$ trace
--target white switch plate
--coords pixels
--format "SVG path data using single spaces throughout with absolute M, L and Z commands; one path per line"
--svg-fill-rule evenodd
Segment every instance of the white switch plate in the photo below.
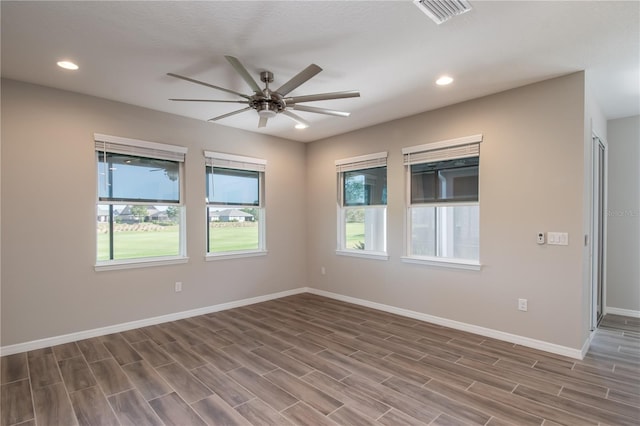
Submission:
M 569 234 L 564 232 L 548 232 L 547 235 L 547 243 L 550 245 L 568 245 L 569 243 Z
M 528 303 L 527 299 L 518 299 L 518 310 L 527 312 L 526 311 L 528 310 Z
M 182 290 L 182 282 L 175 282 L 175 292 L 181 292 Z

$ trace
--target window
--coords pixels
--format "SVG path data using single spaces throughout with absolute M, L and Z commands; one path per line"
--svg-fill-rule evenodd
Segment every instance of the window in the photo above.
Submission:
M 422 145 L 403 149 L 404 161 L 407 172 L 407 197 L 408 201 L 407 216 L 407 256 L 405 260 L 423 263 L 442 263 L 474 267 L 479 265 L 479 147 L 482 140 L 482 134 L 468 137 Z
M 182 195 L 182 181 L 184 160 L 187 149 L 183 147 L 96 134 L 95 141 L 97 172 L 97 244 L 96 269 L 111 269 L 118 266 L 140 264 L 173 263 L 177 261 L 187 261 L 184 238 L 184 205 Z
M 387 152 L 379 153 L 335 161 L 338 178 L 338 246 L 336 253 L 364 257 L 387 258 L 386 249 L 386 215 L 387 193 L 387 171 L 386 166 Z
M 206 163 L 207 257 L 211 259 L 226 256 L 262 255 L 266 253 L 265 234 L 264 183 L 266 160 L 205 151 Z

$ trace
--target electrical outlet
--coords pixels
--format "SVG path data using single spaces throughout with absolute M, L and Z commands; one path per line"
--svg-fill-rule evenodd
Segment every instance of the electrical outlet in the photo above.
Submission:
M 518 310 L 527 312 L 526 311 L 528 310 L 528 303 L 527 299 L 518 299 Z
M 541 244 L 539 245 L 545 244 L 545 233 L 543 232 L 538 232 L 537 235 L 537 244 Z
M 175 282 L 175 292 L 181 292 L 182 290 L 182 282 Z

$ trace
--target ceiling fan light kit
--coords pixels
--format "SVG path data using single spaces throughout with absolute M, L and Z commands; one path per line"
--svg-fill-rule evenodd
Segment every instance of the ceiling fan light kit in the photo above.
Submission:
M 174 101 L 191 102 L 236 103 L 249 105 L 244 108 L 211 118 L 207 121 L 215 121 L 250 110 L 257 111 L 259 118 L 258 127 L 265 127 L 268 120 L 275 117 L 279 114 L 285 115 L 297 123 L 295 128 L 304 128 L 309 127 L 310 123 L 290 110 L 294 110 L 340 117 L 348 117 L 351 113 L 303 105 L 299 105 L 299 103 L 357 97 L 361 96 L 357 90 L 287 97 L 288 94 L 322 71 L 320 67 L 314 64 L 310 65 L 274 91 L 270 89 L 269 85 L 274 79 L 273 73 L 266 71 L 260 72 L 260 79 L 266 87 L 261 88 L 238 59 L 232 56 L 224 56 L 227 60 L 252 90 L 253 94 L 249 95 L 176 74 L 172 73 L 166 75 L 214 89 L 226 92 L 244 98 L 240 100 L 188 99 L 173 98 L 168 100 Z
M 277 107 L 275 104 L 264 101 L 261 101 L 256 107 L 256 109 L 260 117 L 271 118 L 275 117 L 277 114 Z

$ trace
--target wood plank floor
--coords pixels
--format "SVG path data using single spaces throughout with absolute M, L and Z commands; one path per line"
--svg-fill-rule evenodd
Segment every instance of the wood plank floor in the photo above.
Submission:
M 640 320 L 613 316 L 606 317 L 585 360 L 580 361 L 309 294 L 302 294 L 268 302 L 8 356 L 1 357 L 1 425 L 320 425 L 557 425 L 640 425 Z

